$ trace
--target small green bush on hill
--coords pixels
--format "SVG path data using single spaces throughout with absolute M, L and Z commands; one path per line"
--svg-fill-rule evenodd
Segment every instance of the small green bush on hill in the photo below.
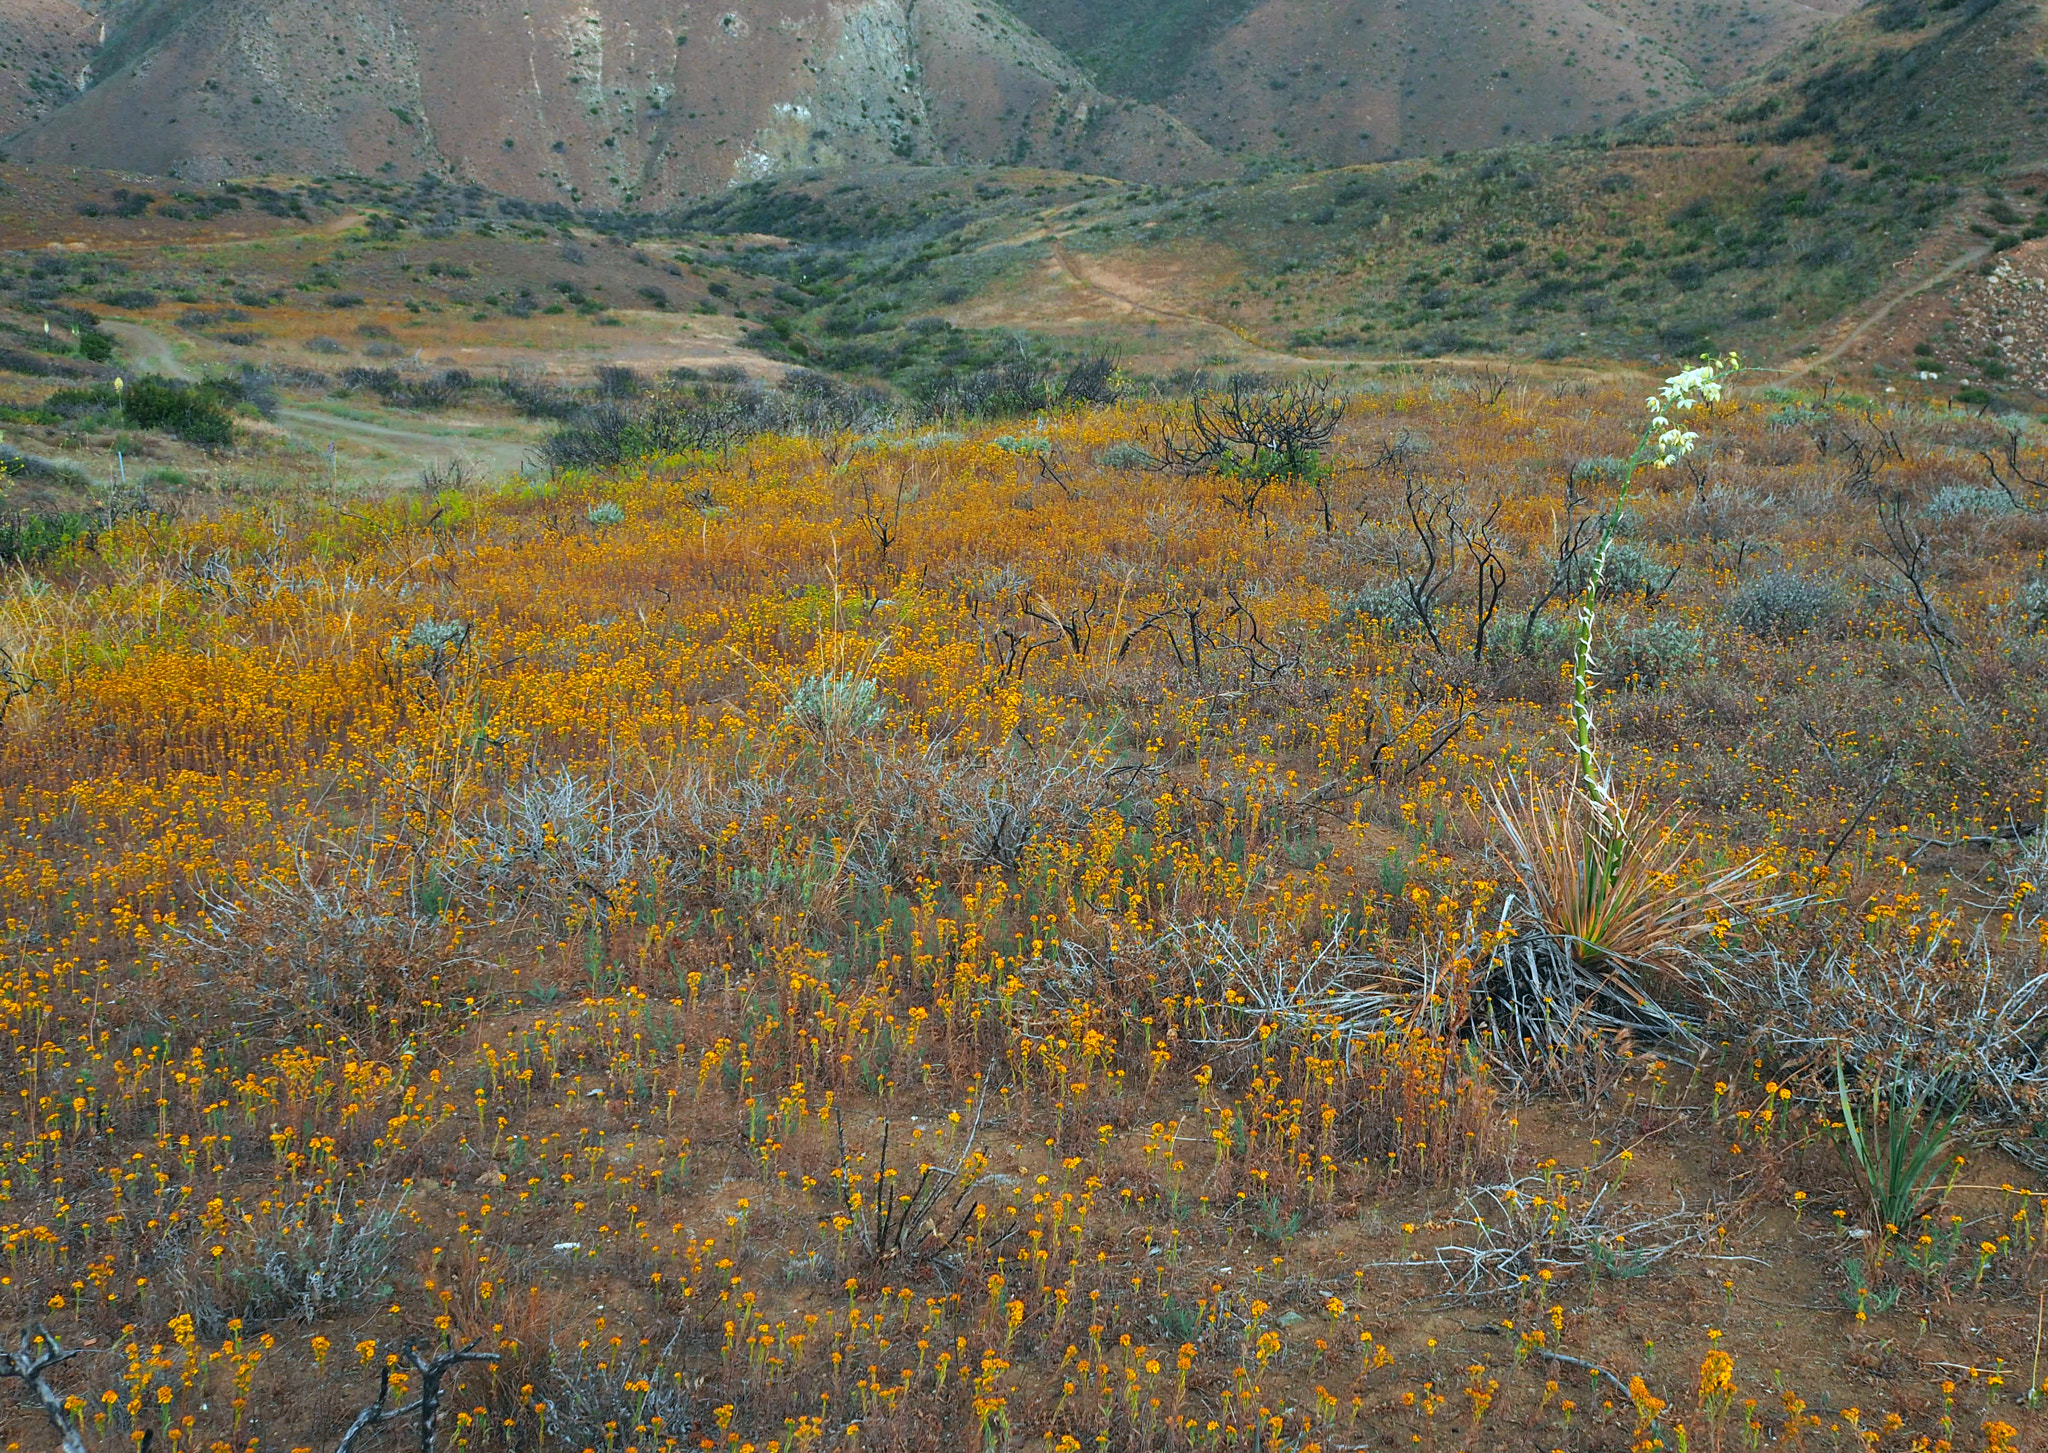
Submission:
M 125 385 L 122 402 L 124 418 L 133 427 L 169 433 L 186 442 L 209 448 L 225 447 L 233 443 L 232 421 L 214 388 L 148 374 Z

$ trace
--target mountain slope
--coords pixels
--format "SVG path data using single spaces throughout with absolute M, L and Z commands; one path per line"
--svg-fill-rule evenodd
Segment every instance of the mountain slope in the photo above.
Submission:
M 1332 165 L 1574 134 L 1686 103 L 1731 82 L 1851 6 L 1851 0 L 1336 0 L 1174 0 L 1154 7 L 1102 7 L 1083 0 L 1017 0 L 1013 8 L 1093 68 L 1100 83 L 1157 101 L 1225 153 L 1301 158 Z
M 1862 149 L 1872 156 L 1979 171 L 2048 162 L 2048 17 L 2034 0 L 1884 0 L 1809 38 L 1782 56 L 1771 74 L 1736 89 L 1712 106 L 1661 129 L 1676 137 L 1710 135 L 1784 143 L 1814 136 Z
M 1168 182 L 1219 176 L 1265 159 L 1331 165 L 1576 134 L 1696 100 L 1796 41 L 1847 0 L 1165 0 L 1119 7 L 1074 0 L 792 0 L 702 8 L 690 0 L 537 0 L 528 8 L 476 0 L 104 0 L 105 40 L 87 60 L 94 0 L 0 0 L 0 38 L 41 45 L 38 77 L 0 124 L 26 127 L 8 142 L 9 155 L 213 180 L 254 173 L 440 174 L 509 194 L 603 208 L 658 207 L 764 177 L 892 162 L 1026 163 Z
M 100 22 L 74 0 L 0 0 L 0 136 L 45 118 L 77 94 L 83 81 L 90 82 L 89 66 L 98 42 Z
M 998 7 L 957 0 L 793 0 L 770 17 L 753 7 L 708 13 L 683 0 L 543 0 L 524 12 L 470 0 L 162 0 L 123 11 L 106 51 L 113 70 L 59 113 L 9 143 L 15 157 L 133 168 L 204 181 L 258 172 L 442 172 L 510 194 L 603 207 L 654 206 L 792 169 L 841 167 L 895 159 L 983 161 L 1024 159 L 1167 178 L 1212 175 L 1218 165 L 1201 139 L 1158 109 L 1113 102 L 1050 45 Z
M 959 328 L 1034 329 L 1090 347 L 1128 347 L 1156 367 L 1204 356 L 1219 366 L 1360 363 L 1469 352 L 1511 357 L 1680 360 L 1717 348 L 1878 388 L 1937 382 L 1954 400 L 1980 408 L 1999 379 L 2048 377 L 2031 353 L 2048 322 L 2034 292 L 2048 247 L 2048 16 L 2032 0 L 1894 0 L 1827 26 L 1782 55 L 1768 73 L 1721 97 L 1590 137 L 1324 170 L 1277 169 L 1232 185 L 1174 191 L 1100 183 L 1059 201 L 1033 181 L 974 178 L 975 196 L 998 199 L 967 229 L 942 231 L 938 205 L 908 206 L 909 169 L 744 193 L 686 216 L 688 224 L 779 232 L 813 244 L 787 253 L 787 265 L 831 284 L 806 316 L 782 318 L 751 340 L 774 356 L 890 376 L 931 345 L 934 315 Z

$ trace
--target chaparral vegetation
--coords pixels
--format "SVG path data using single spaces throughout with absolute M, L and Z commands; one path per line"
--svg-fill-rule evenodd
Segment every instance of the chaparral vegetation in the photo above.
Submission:
M 1645 402 L 1643 381 L 1387 372 L 1131 392 L 1120 377 L 997 424 L 896 430 L 884 405 L 700 429 L 688 394 L 574 425 L 553 477 L 364 496 L 304 488 L 90 521 L 14 564 L 0 604 L 0 899 L 5 909 L 0 1305 L 11 1448 L 589 1450 L 931 1449 L 2012 1450 L 2040 1444 L 2048 1084 L 2047 452 L 2030 422 L 1783 387 L 1708 366 Z

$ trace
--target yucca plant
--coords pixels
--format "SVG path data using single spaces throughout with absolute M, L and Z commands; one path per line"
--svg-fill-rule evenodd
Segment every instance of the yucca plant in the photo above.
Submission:
M 1572 741 L 1580 790 L 1602 808 L 1612 808 L 1612 800 L 1593 746 L 1594 726 L 1591 710 L 1592 684 L 1596 674 L 1592 648 L 1596 619 L 1595 610 L 1635 477 L 1646 467 L 1666 469 L 1692 452 L 1697 443 L 1698 433 L 1673 426 L 1670 415 L 1720 401 L 1727 380 L 1739 369 L 1739 357 L 1732 352 L 1722 359 L 1713 359 L 1668 378 L 1660 391 L 1645 400 L 1648 421 L 1623 469 L 1620 486 L 1579 593 L 1573 659 Z
M 1620 488 L 1581 588 L 1575 625 L 1570 739 L 1576 766 L 1574 784 L 1554 790 L 1532 780 L 1522 789 L 1509 782 L 1493 794 L 1494 813 L 1510 845 L 1514 869 L 1546 933 L 1569 944 L 1573 958 L 1586 965 L 1660 963 L 1712 928 L 1717 907 L 1724 912 L 1754 899 L 1746 884 L 1755 866 L 1750 862 L 1687 885 L 1684 877 L 1693 848 L 1683 832 L 1689 818 L 1671 819 L 1645 807 L 1639 793 L 1618 800 L 1596 748 L 1593 712 L 1595 607 L 1633 480 L 1644 467 L 1667 468 L 1694 448 L 1697 434 L 1674 427 L 1668 415 L 1718 400 L 1739 360 L 1732 354 L 1669 378 L 1660 392 L 1646 400 L 1648 423 L 1621 472 Z
M 1704 873 L 1694 865 L 1687 819 L 1646 807 L 1639 791 L 1618 797 L 1596 747 L 1593 712 L 1595 608 L 1633 479 L 1645 466 L 1668 467 L 1693 449 L 1697 435 L 1673 426 L 1668 414 L 1720 399 L 1724 380 L 1738 365 L 1733 354 L 1668 379 L 1661 392 L 1647 400 L 1648 422 L 1622 473 L 1621 486 L 1581 588 L 1574 628 L 1570 741 L 1576 768 L 1571 784 L 1554 789 L 1536 781 L 1499 783 L 1490 800 L 1537 927 L 1499 947 L 1490 966 L 1479 1011 L 1500 1054 L 1538 1076 L 1560 1069 L 1573 1047 L 1602 1034 L 1684 1035 L 1685 1024 L 1640 983 L 1641 971 L 1667 971 L 1724 917 L 1756 902 L 1755 862 Z
M 1577 784 L 1554 789 L 1532 779 L 1525 784 L 1509 783 L 1491 799 L 1495 817 L 1508 843 L 1512 868 L 1545 932 L 1567 944 L 1573 957 L 1590 968 L 1620 964 L 1664 968 L 1728 915 L 1757 901 L 1753 861 L 1717 871 L 1696 870 L 1689 815 L 1672 816 L 1647 806 L 1638 792 L 1617 798 L 1602 783 L 1599 797 Z
M 1851 1094 L 1848 1076 L 1838 1054 L 1834 1068 L 1841 1111 L 1840 1143 L 1844 1158 L 1867 1198 L 1876 1246 L 1870 1261 L 1874 1270 L 1881 1263 L 1891 1238 L 1942 1202 L 1958 1171 L 1945 1153 L 1967 1108 L 1967 1100 L 1944 1111 L 1927 1082 L 1912 1083 L 1901 1077 L 1888 1086 L 1873 1080 L 1867 1096 L 1867 1108 L 1860 1111 Z

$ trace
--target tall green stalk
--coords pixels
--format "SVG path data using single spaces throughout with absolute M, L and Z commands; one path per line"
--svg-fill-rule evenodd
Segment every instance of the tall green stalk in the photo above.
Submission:
M 1719 401 L 1726 380 L 1739 368 L 1738 356 L 1732 353 L 1668 378 L 1659 393 L 1645 400 L 1650 419 L 1629 459 L 1622 483 L 1601 535 L 1579 602 L 1573 656 L 1572 738 L 1579 788 L 1593 805 L 1604 841 L 1600 859 L 1607 860 L 1624 846 L 1617 809 L 1594 747 L 1595 726 L 1592 713 L 1592 686 L 1597 672 L 1592 650 L 1596 621 L 1595 604 L 1635 477 L 1647 465 L 1666 469 L 1692 451 L 1698 435 L 1673 426 L 1669 414 L 1693 409 L 1698 403 Z

